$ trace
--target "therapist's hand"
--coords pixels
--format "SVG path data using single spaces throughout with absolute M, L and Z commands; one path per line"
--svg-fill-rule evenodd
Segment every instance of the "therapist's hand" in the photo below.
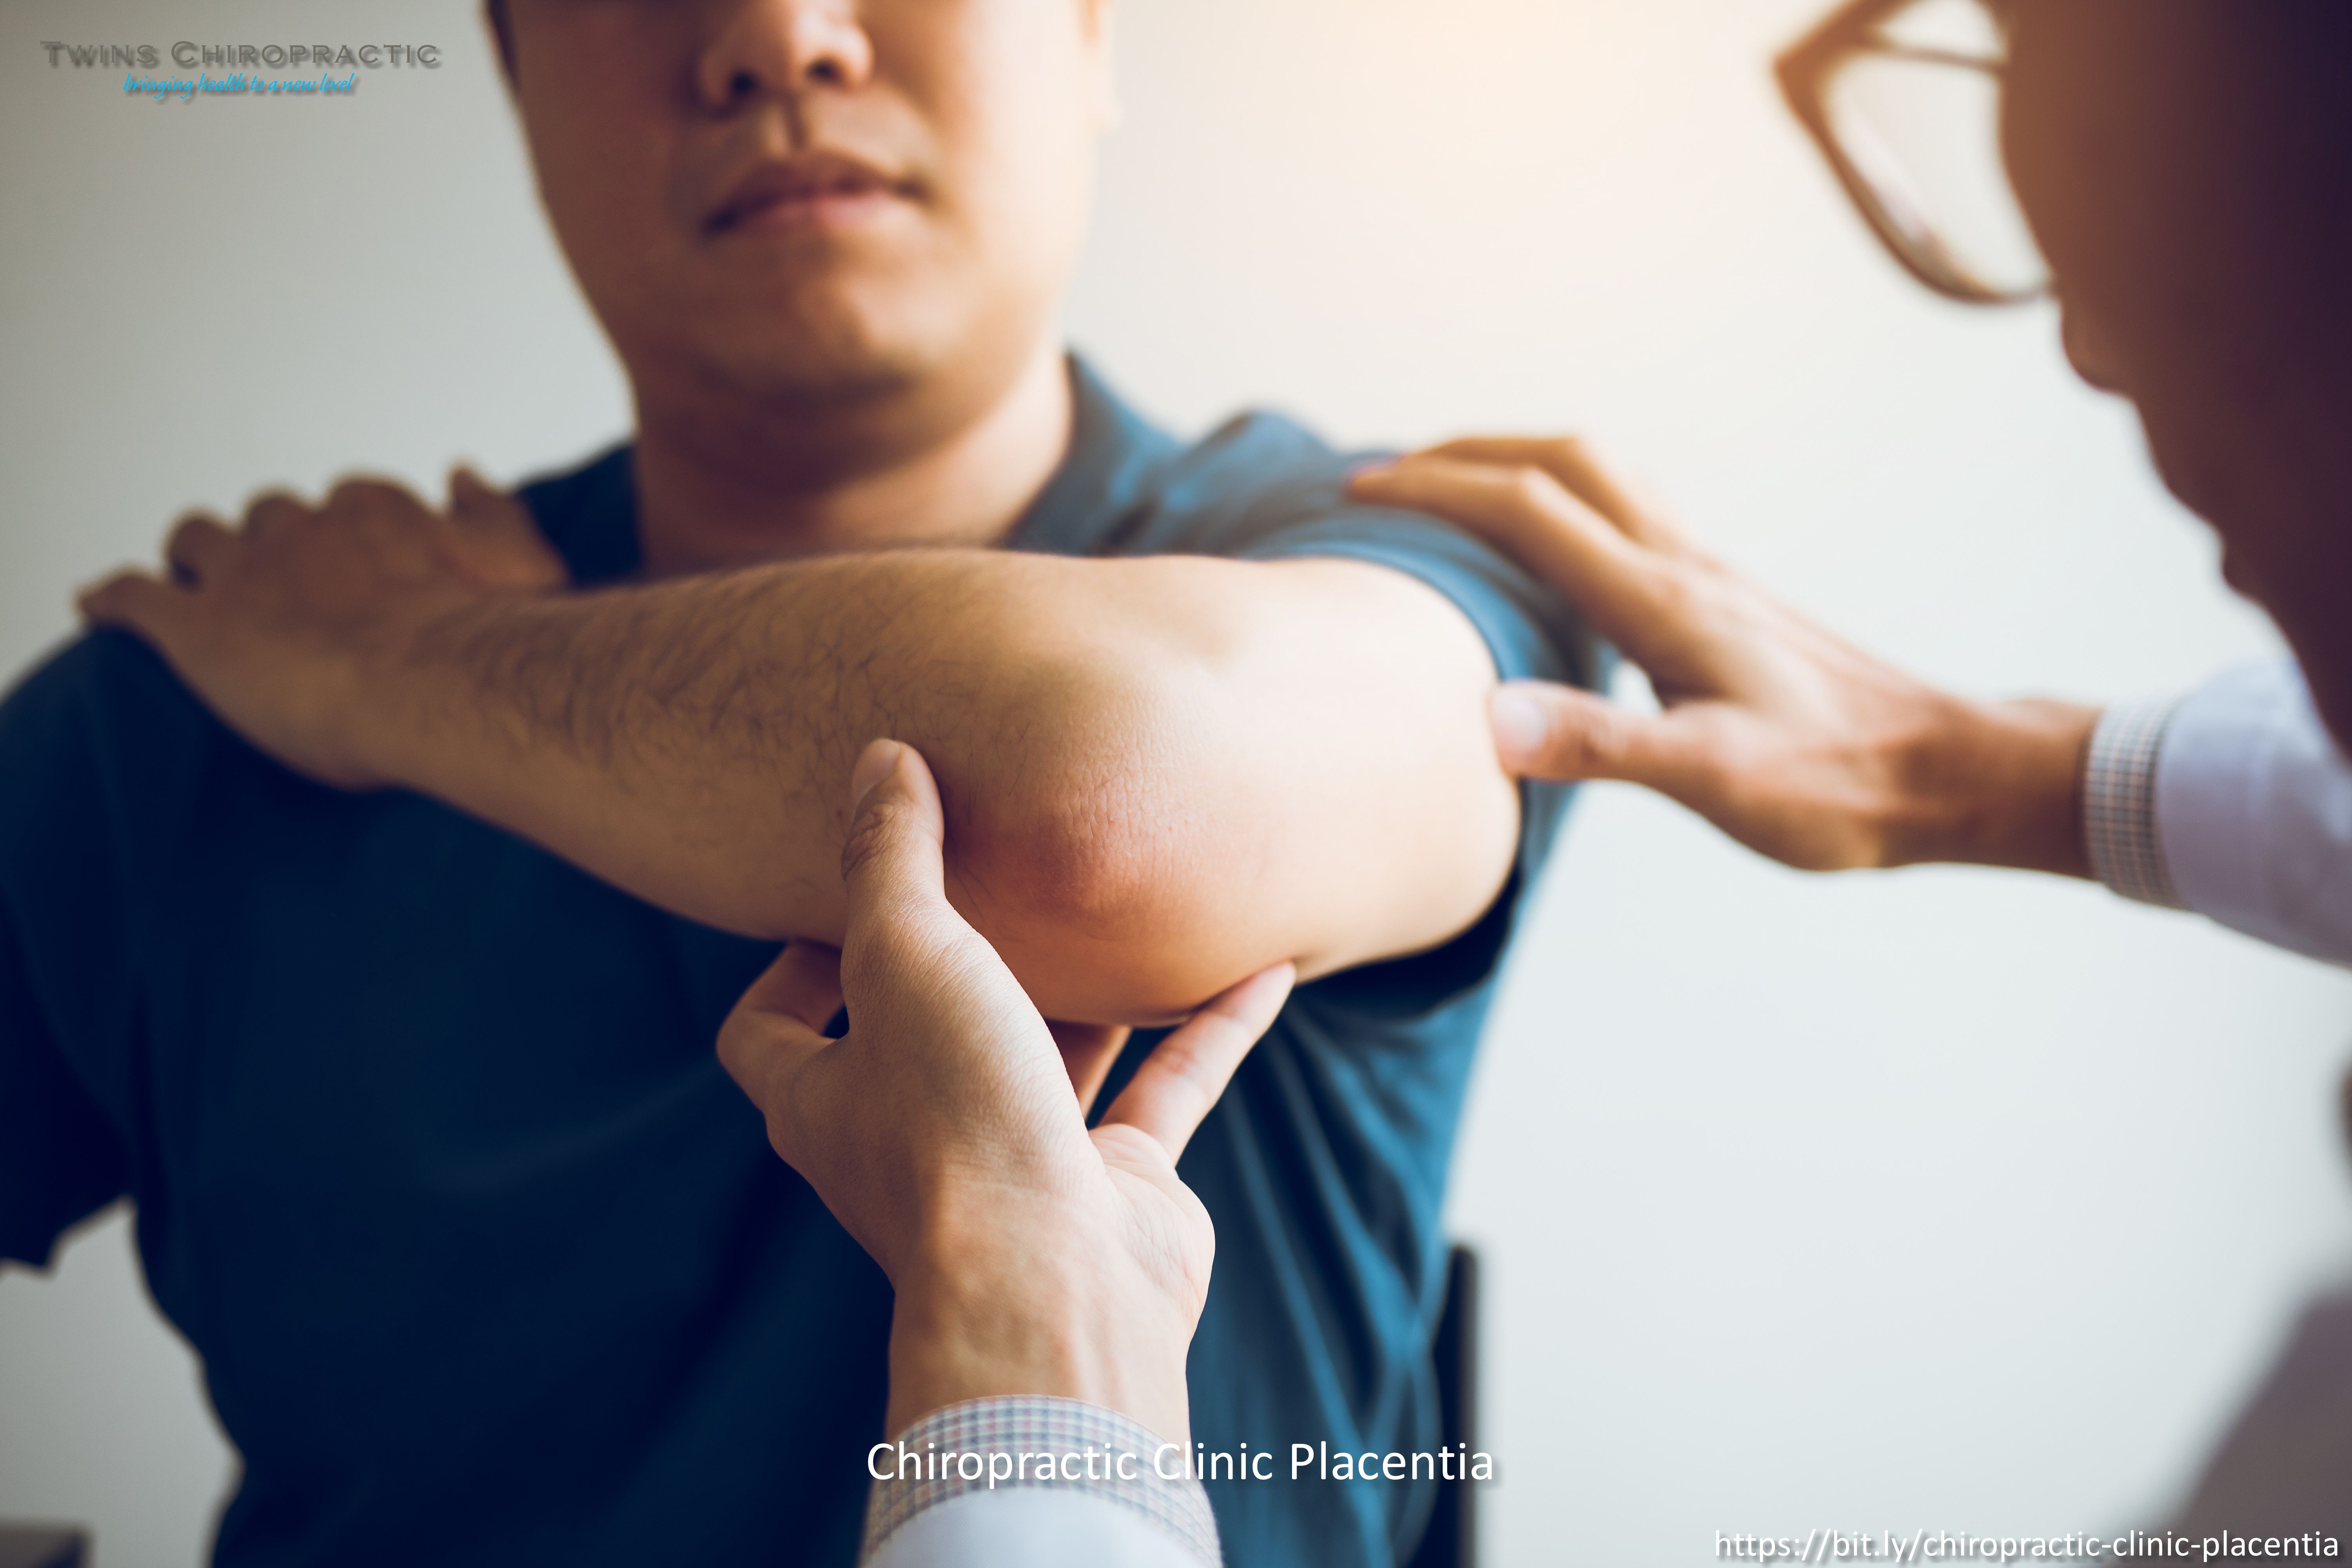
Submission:
M 1545 683 L 1507 683 L 1492 700 L 1499 755 L 1513 773 L 1556 780 L 1612 779 L 1643 784 L 1677 800 L 1749 847 L 1795 868 L 1823 870 L 1947 859 L 2089 876 L 2081 825 L 2079 773 L 2097 710 L 2051 702 L 1973 703 L 1927 686 L 1833 637 L 1715 560 L 1580 441 L 1478 438 L 1450 443 L 1357 476 L 1352 492 L 1366 501 L 1426 510 L 1454 520 L 1550 583 L 1647 674 L 1664 710 L 1655 716 L 1628 711 L 1588 692 Z
M 1289 992 L 1290 965 L 1264 972 L 1217 998 L 1159 1045 L 1090 1134 L 1081 1100 L 1108 1065 L 1073 1061 L 995 952 L 947 902 L 943 889 L 941 805 L 927 764 L 911 747 L 878 740 L 862 754 L 854 774 L 855 816 L 843 858 L 850 908 L 842 951 L 795 943 L 742 999 L 719 1036 L 720 1060 L 765 1115 L 772 1142 L 887 1273 L 897 1294 L 890 1344 L 889 1435 L 945 1405 L 993 1395 L 1042 1393 L 1118 1408 L 1171 1442 L 1189 1440 L 1185 1358 L 1209 1284 L 1215 1238 L 1206 1210 L 1176 1173 L 1175 1160 Z M 850 1032 L 832 1041 L 820 1033 L 845 998 Z

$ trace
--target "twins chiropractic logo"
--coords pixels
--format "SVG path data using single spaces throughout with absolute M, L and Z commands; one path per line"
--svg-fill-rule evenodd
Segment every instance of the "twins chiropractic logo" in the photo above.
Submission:
M 197 96 L 284 96 L 349 95 L 357 89 L 360 69 L 437 69 L 442 63 L 440 47 L 431 44 L 202 44 L 183 40 L 168 46 L 171 63 L 194 76 L 158 78 L 137 75 L 162 68 L 163 53 L 153 45 L 85 45 L 43 40 L 50 68 L 125 70 L 123 91 L 163 101 L 175 97 L 184 102 Z M 315 74 L 283 78 L 264 75 L 265 70 L 306 68 Z M 338 69 L 349 71 L 341 79 L 325 73 Z

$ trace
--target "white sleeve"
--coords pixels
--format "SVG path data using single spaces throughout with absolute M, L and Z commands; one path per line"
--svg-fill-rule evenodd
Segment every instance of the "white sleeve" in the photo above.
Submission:
M 964 1492 L 925 1511 L 894 1531 L 867 1562 L 867 1568 L 1202 1568 L 1202 1561 L 1181 1536 L 1135 1510 L 1095 1494 L 1030 1487 Z
M 864 1568 L 983 1568 L 1100 1564 L 1107 1568 L 1215 1568 L 1222 1559 L 1216 1523 L 1205 1489 L 1191 1474 L 1184 1443 L 1167 1443 L 1129 1417 L 1103 1406 L 1053 1396 L 1018 1395 L 972 1400 L 928 1413 L 898 1436 L 875 1445 L 865 1458 L 872 1481 L 860 1562 Z
M 2352 769 L 2317 716 L 2298 668 L 2284 662 L 2232 670 L 2179 703 L 2164 730 L 2153 779 L 2155 832 L 2174 892 L 2184 906 L 2266 942 L 2339 964 L 2352 965 Z

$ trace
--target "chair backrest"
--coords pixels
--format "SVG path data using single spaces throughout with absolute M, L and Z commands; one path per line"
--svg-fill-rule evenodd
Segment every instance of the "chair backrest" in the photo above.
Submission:
M 79 1530 L 58 1526 L 0 1522 L 0 1568 L 87 1568 L 89 1538 Z
M 1456 1244 L 1450 1254 L 1445 1301 L 1432 1344 L 1440 1399 L 1442 1439 L 1447 1447 L 1477 1450 L 1477 1394 L 1479 1375 L 1479 1258 L 1475 1249 Z M 1473 1481 L 1440 1481 L 1439 1496 L 1422 1542 L 1408 1568 L 1476 1568 L 1476 1486 Z

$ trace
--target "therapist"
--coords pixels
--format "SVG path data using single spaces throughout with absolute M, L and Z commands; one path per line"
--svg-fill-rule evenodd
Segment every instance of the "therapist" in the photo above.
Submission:
M 1437 510 L 1487 537 L 1554 582 L 1650 677 L 1664 711 L 1636 715 L 1587 693 L 1537 683 L 1506 686 L 1492 705 L 1503 760 L 1535 777 L 1624 780 L 1662 791 L 1768 857 L 1810 870 L 1958 860 L 2096 878 L 2129 899 L 2189 908 L 2277 946 L 2352 963 L 2352 777 L 2340 745 L 2352 738 L 2352 6 L 2321 0 L 2017 0 L 1984 9 L 1986 53 L 1906 48 L 1906 13 L 1953 13 L 1949 1 L 1862 0 L 1783 58 L 1783 82 L 1874 227 L 1914 274 L 1949 297 L 1989 303 L 2055 293 L 2068 353 L 2085 380 L 2134 402 L 2167 485 L 2221 535 L 2225 578 L 2275 619 L 2297 661 L 2232 672 L 2182 700 L 2105 711 L 2053 702 L 1975 703 L 1933 689 L 1846 645 L 1720 564 L 1577 441 L 1456 441 L 1357 479 L 1362 499 Z M 2003 80 L 2000 129 L 2016 194 L 2051 272 L 2031 279 L 2000 269 L 2032 242 L 2003 243 L 1974 211 L 1945 230 L 1908 190 L 1895 150 L 1855 106 L 1888 61 Z
M 2175 706 L 2105 712 L 2050 703 L 1978 705 L 1932 689 L 1847 647 L 1714 563 L 1574 442 L 1460 442 L 1358 479 L 1365 499 L 1446 511 L 1552 576 L 1652 678 L 1667 710 L 1651 719 L 1552 687 L 1510 687 L 1495 700 L 1499 746 L 1521 772 L 1649 784 L 1786 863 L 1822 869 L 1948 858 L 2099 877 L 2129 896 L 2191 906 L 2305 952 L 2351 958 L 2352 784 L 2326 728 L 2352 734 L 2352 120 L 2331 79 L 2352 52 L 2352 7 L 2290 0 L 2024 0 L 1986 13 L 1987 69 L 2006 74 L 2006 142 L 2024 206 L 2055 269 L 2071 354 L 2087 376 L 2136 400 L 2168 482 L 2222 533 L 2231 580 L 2271 610 L 2303 664 L 2228 679 Z M 938 796 L 913 751 L 880 742 L 860 760 L 848 867 L 853 914 L 838 977 L 821 949 L 794 948 L 745 1000 L 720 1044 L 729 1068 L 767 1113 L 772 1139 L 888 1272 L 898 1293 L 891 1344 L 890 1449 L 1140 1448 L 1185 1438 L 1183 1353 L 1207 1279 L 1213 1237 L 1172 1162 L 1287 986 L 1280 973 L 1246 982 L 1164 1043 L 1089 1137 L 1069 1081 L 1093 1086 L 1115 1040 L 1056 1042 L 1002 966 L 941 896 Z M 866 1551 L 884 1568 L 952 1563 L 1214 1563 L 1213 1522 L 1193 1485 L 1012 1488 L 877 1480 Z M 2352 1315 L 2334 1305 L 2318 1312 L 2208 1473 L 2178 1528 L 2332 1525 L 2352 1502 Z M 1794 94 L 1882 236 L 1933 287 L 1971 300 L 2035 292 L 1969 269 L 1966 250 L 1856 171 L 1885 166 L 1839 142 L 1825 101 L 1855 62 L 1889 55 L 1906 5 L 1871 0 L 1844 11 L 1783 62 Z M 839 1042 L 820 1034 L 845 989 L 856 1026 Z
M 850 910 L 842 950 L 795 942 L 744 997 L 721 1030 L 719 1058 L 765 1115 L 772 1142 L 883 1268 L 895 1289 L 885 1441 L 862 1458 L 872 1482 L 862 1561 L 877 1568 L 1215 1568 L 1222 1558 L 1207 1495 L 1178 1460 L 1190 1448 L 1186 1357 L 1210 1280 L 1215 1237 L 1207 1211 L 1177 1174 L 1175 1160 L 1291 988 L 1288 964 L 1266 971 L 1222 995 L 1160 1043 L 1089 1133 L 1085 1116 L 1128 1031 L 1050 1029 L 996 953 L 944 897 L 941 805 L 928 765 L 914 749 L 885 739 L 868 745 L 852 774 L 853 823 L 843 858 Z M 823 1032 L 846 1000 L 850 1030 L 835 1040 Z
M 1639 715 L 1556 686 L 1510 685 L 1493 699 L 1493 723 L 1506 764 L 1540 778 L 1630 780 L 1666 794 L 1768 857 L 1814 870 L 1955 860 L 2095 877 L 2126 898 L 2189 908 L 2280 947 L 2344 964 L 2352 957 L 2352 5 L 2328 0 L 2020 0 L 1981 7 L 1970 47 L 1955 5 L 1924 5 L 1862 0 L 1782 58 L 1783 85 L 1872 226 L 1918 279 L 1952 298 L 1988 303 L 2054 293 L 2071 360 L 2087 381 L 2133 401 L 2166 484 L 2220 534 L 2226 580 L 2272 615 L 2296 660 L 2233 673 L 2178 701 L 2105 711 L 2050 702 L 1976 703 L 1935 689 L 1846 645 L 1723 566 L 1575 441 L 1459 441 L 1358 478 L 1360 498 L 1450 514 L 1550 579 L 1649 675 L 1664 711 Z M 2173 1523 L 2182 1531 L 2352 1529 L 2352 1295 L 2318 1301 Z M 1943 215 L 1917 197 L 1894 121 L 1874 125 L 1866 111 L 1873 84 L 1939 69 L 1999 84 L 2000 144 L 2033 245 L 1990 232 L 1982 203 Z M 1948 144 L 1910 166 L 1949 176 Z M 2045 276 L 2017 271 L 2018 258 L 2048 258 Z

